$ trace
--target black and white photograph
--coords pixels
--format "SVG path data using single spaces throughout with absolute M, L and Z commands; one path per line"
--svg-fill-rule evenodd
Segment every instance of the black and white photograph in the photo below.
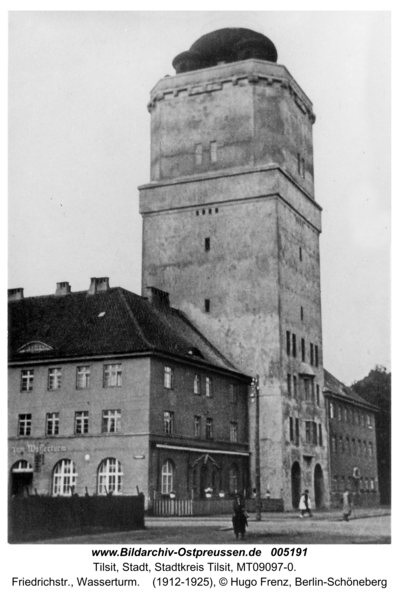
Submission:
M 152 570 L 143 558 L 132 559 L 134 547 L 202 547 L 244 549 L 259 548 L 264 566 L 276 560 L 304 562 L 314 546 L 391 546 L 391 324 L 390 317 L 391 127 L 391 13 L 387 11 L 261 11 L 10 11 L 8 18 L 8 544 L 12 552 L 27 546 L 40 553 L 50 546 L 124 546 L 133 571 Z M 88 579 L 120 582 L 50 584 L 80 586 L 126 586 L 146 573 L 123 573 L 121 559 L 100 559 L 80 574 Z M 233 579 L 246 576 L 237 559 L 217 559 L 189 577 L 210 579 L 205 586 L 234 588 Z M 161 579 L 179 575 L 161 569 L 147 577 L 154 587 L 167 586 Z M 374 588 L 384 588 L 380 564 L 377 576 L 366 570 Z

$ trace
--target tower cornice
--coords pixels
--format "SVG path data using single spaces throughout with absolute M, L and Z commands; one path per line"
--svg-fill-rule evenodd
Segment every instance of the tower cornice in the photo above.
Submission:
M 277 164 L 272 164 L 256 167 L 236 168 L 148 184 L 139 187 L 140 193 L 140 213 L 147 216 L 173 210 L 193 209 L 209 205 L 219 205 L 237 202 L 258 201 L 263 198 L 270 197 L 279 197 L 317 231 L 321 233 L 321 214 L 322 208 L 306 190 L 298 185 L 294 178 Z
M 276 170 L 280 172 L 305 196 L 321 211 L 324 210 L 306 190 L 304 187 L 300 186 L 294 178 L 284 169 L 276 163 L 271 163 L 273 164 L 247 167 L 235 167 L 213 172 L 203 173 L 166 180 L 152 182 L 138 186 L 138 191 L 150 190 L 165 187 L 194 182 L 231 177 L 244 174 L 256 173 L 266 171 Z
M 147 107 L 150 113 L 158 102 L 165 101 L 171 101 L 181 95 L 190 96 L 213 93 L 222 90 L 225 86 L 246 85 L 257 85 L 264 86 L 279 85 L 283 88 L 287 89 L 302 112 L 308 115 L 310 122 L 314 123 L 316 119 L 311 101 L 292 76 L 285 66 L 257 59 L 252 59 L 243 61 L 211 67 L 179 74 L 172 77 L 167 76 L 159 81 L 150 93 L 150 101 Z

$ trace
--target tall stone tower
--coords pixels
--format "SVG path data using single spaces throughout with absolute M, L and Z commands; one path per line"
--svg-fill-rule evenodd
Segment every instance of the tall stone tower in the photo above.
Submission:
M 321 228 L 321 209 L 314 199 L 312 129 L 315 119 L 311 102 L 285 67 L 277 63 L 277 51 L 272 42 L 261 34 L 245 29 L 222 29 L 203 36 L 172 62 L 177 75 L 161 79 L 151 92 L 151 183 L 140 187 L 140 211 L 143 217 L 143 295 L 148 285 L 169 291 L 172 305 L 180 308 L 217 347 L 243 372 L 260 377 L 260 435 L 261 493 L 283 498 L 286 508 L 297 507 L 300 489 L 308 488 L 319 507 L 327 504 L 329 496 L 328 454 L 325 404 L 322 396 L 323 373 L 319 239 Z M 251 441 L 254 452 L 254 404 L 250 403 Z M 254 486 L 255 460 L 252 460 L 252 481 Z

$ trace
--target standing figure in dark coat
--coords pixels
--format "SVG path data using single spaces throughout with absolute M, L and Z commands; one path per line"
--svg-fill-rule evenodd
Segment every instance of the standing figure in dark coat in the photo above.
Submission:
M 238 539 L 240 534 L 242 539 L 244 539 L 247 525 L 248 523 L 247 518 L 247 514 L 245 510 L 245 505 L 242 498 L 238 493 L 233 503 L 233 517 L 232 519 L 233 527 L 236 539 Z

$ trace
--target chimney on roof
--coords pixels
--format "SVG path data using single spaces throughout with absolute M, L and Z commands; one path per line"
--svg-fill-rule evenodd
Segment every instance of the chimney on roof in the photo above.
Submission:
M 169 293 L 161 290 L 154 287 L 148 286 L 150 287 L 146 287 L 147 293 L 147 297 L 149 301 L 153 306 L 158 307 L 170 307 Z
M 23 288 L 15 288 L 13 289 L 8 289 L 8 301 L 18 301 L 24 299 Z
M 58 296 L 68 295 L 71 291 L 71 287 L 68 282 L 58 282 L 56 285 L 56 290 L 55 295 Z
M 108 291 L 109 289 L 109 278 L 107 277 L 95 278 L 96 277 L 92 278 L 91 279 L 90 287 L 88 293 L 88 294 L 93 295 L 100 292 Z

